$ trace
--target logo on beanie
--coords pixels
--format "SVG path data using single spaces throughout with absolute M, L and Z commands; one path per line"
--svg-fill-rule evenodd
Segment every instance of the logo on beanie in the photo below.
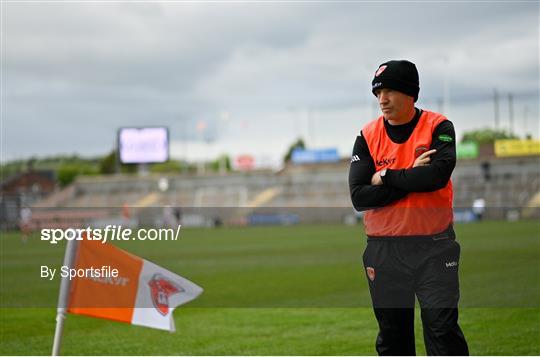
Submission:
M 382 65 L 384 66 L 379 67 L 375 74 L 375 77 L 378 77 L 387 67 L 387 65 Z

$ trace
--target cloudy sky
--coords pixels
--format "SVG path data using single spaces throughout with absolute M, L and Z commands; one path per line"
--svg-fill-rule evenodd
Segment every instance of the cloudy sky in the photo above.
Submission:
M 343 156 L 349 155 L 355 138 L 362 126 L 378 114 L 375 99 L 370 91 L 370 83 L 377 66 L 388 59 L 408 59 L 416 63 L 420 73 L 420 92 L 419 107 L 443 112 L 454 122 L 458 135 L 467 130 L 494 125 L 494 89 L 499 93 L 499 121 L 502 128 L 510 128 L 509 93 L 513 96 L 514 129 L 519 136 L 528 133 L 539 138 L 539 2 L 271 2 L 259 3 L 237 2 L 85 2 L 3 2 L 2 6 L 2 160 L 59 154 L 102 155 L 114 148 L 117 128 L 125 126 L 165 125 L 170 128 L 171 155 L 176 158 L 210 158 L 222 153 L 249 154 L 271 158 L 281 157 L 293 140 L 302 136 L 310 147 L 337 147 Z

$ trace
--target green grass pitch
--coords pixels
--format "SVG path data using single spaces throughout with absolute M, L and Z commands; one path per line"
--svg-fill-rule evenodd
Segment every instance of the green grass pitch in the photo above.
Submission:
M 126 242 L 118 246 L 190 279 L 206 290 L 196 301 L 175 310 L 176 334 L 81 316 L 67 315 L 62 352 L 66 355 L 343 355 L 373 355 L 377 326 L 372 312 L 361 260 L 366 240 L 361 226 L 300 225 L 283 227 L 259 227 L 183 230 L 181 240 L 174 242 Z M 540 355 L 540 226 L 537 221 L 518 222 L 488 222 L 456 225 L 456 229 L 462 252 L 460 265 L 461 295 L 460 323 L 468 340 L 472 355 Z M 61 266 L 64 246 L 40 242 L 37 233 L 26 243 L 21 243 L 19 233 L 2 233 L 0 240 L 1 275 L 0 288 L 0 355 L 46 355 L 51 353 L 59 280 L 49 281 L 39 278 L 39 265 Z M 424 354 L 420 318 L 416 313 L 417 354 Z

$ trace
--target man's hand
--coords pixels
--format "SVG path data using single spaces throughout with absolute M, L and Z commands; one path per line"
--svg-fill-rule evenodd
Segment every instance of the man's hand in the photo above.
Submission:
M 382 170 L 377 172 L 372 176 L 371 183 L 373 185 L 381 185 L 383 184 L 382 179 L 380 175 L 380 174 L 380 173 Z
M 436 149 L 432 149 L 432 150 L 427 151 L 417 157 L 413 164 L 413 168 L 416 167 L 423 166 L 427 166 L 429 165 L 431 160 L 430 155 L 434 154 L 437 150 Z M 371 185 L 383 185 L 383 183 L 382 179 L 380 175 L 382 170 L 378 171 L 374 174 L 373 175 L 371 179 Z
M 436 149 L 432 149 L 432 150 L 427 151 L 417 157 L 413 164 L 413 168 L 415 167 L 424 166 L 428 166 L 432 158 L 428 157 L 436 152 Z M 373 179 L 372 177 L 372 181 L 373 183 Z

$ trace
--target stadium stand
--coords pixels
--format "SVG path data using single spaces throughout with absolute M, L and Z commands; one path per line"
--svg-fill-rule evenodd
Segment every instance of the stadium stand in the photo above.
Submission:
M 18 225 L 20 212 L 22 208 L 39 202 L 50 194 L 54 192 L 56 188 L 56 182 L 54 172 L 41 170 L 33 170 L 31 167 L 28 171 L 11 176 L 2 181 L 0 185 L 0 229 L 15 229 Z
M 531 209 L 535 202 L 531 202 L 531 198 L 540 191 L 540 159 L 536 157 L 526 157 L 524 158 L 493 158 L 488 161 L 484 160 L 464 160 L 458 163 L 452 178 L 455 189 L 454 206 L 460 208 L 470 207 L 474 198 L 484 198 L 486 203 L 486 217 L 493 219 L 501 219 L 506 218 L 509 212 L 524 211 L 530 212 L 524 216 L 538 216 L 538 209 Z
M 353 213 L 350 200 L 347 180 L 349 164 L 347 159 L 331 164 L 288 165 L 278 173 L 266 171 L 235 173 L 224 175 L 215 174 L 197 175 L 149 175 L 141 177 L 128 175 L 80 177 L 71 185 L 32 205 L 36 226 L 65 223 L 82 225 L 109 217 L 116 217 L 121 221 L 122 207 L 128 206 L 141 224 L 155 224 L 159 221 L 165 206 L 180 207 L 184 216 L 195 222 L 217 221 L 234 224 L 247 223 L 251 215 L 287 215 L 294 215 L 302 222 L 341 222 Z M 540 191 L 540 157 L 506 158 L 493 158 L 459 161 L 452 177 L 454 188 L 454 204 L 457 209 L 470 209 L 474 199 L 483 198 L 486 203 L 485 218 L 490 219 L 506 219 L 510 213 L 522 217 L 539 217 L 539 201 L 533 199 Z M 73 217 L 65 214 L 70 208 L 78 212 Z M 160 186 L 160 181 L 167 180 L 166 188 Z

